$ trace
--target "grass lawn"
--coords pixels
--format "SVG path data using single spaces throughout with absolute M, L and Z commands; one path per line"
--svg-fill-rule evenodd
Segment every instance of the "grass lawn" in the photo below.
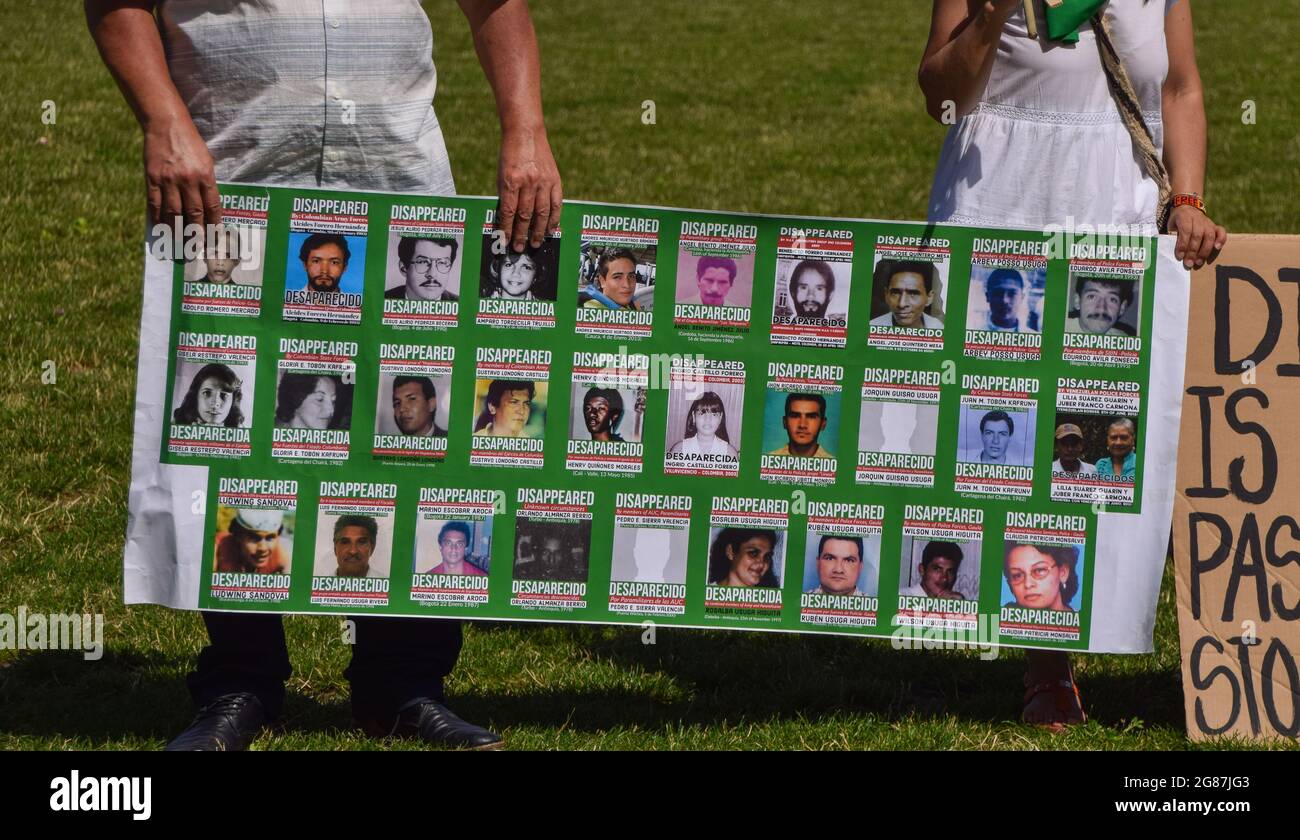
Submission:
M 4 362 L 0 369 L 0 448 L 5 453 L 0 500 L 0 611 L 105 612 L 107 651 L 97 664 L 75 655 L 0 651 L 0 749 L 157 748 L 188 722 L 192 710 L 182 680 L 206 637 L 198 614 L 121 605 L 121 577 L 139 313 L 143 213 L 140 134 L 85 31 L 80 3 L 69 0 L 7 0 L 0 11 L 0 125 L 0 251 Z M 914 73 L 928 25 L 928 4 L 918 0 L 746 2 L 535 0 L 550 136 L 571 198 L 795 214 L 921 219 L 943 130 L 926 117 Z M 638 629 L 498 624 L 468 624 L 465 652 L 449 687 L 453 706 L 469 719 L 497 726 L 514 746 L 533 748 L 1177 749 L 1191 747 L 1184 734 L 1173 579 L 1167 573 L 1151 656 L 1078 656 L 1078 675 L 1093 722 L 1057 738 L 1016 723 L 1023 656 L 1011 651 L 991 663 L 965 652 L 901 653 L 880 642 L 756 633 L 659 630 L 656 645 L 642 645 Z M 1196 0 L 1199 45 L 1210 124 L 1209 201 L 1229 231 L 1298 232 L 1294 196 L 1300 161 L 1299 66 L 1290 53 L 1300 29 L 1290 1 Z M 282 729 L 258 740 L 258 749 L 383 749 L 408 747 L 351 733 L 338 618 L 296 617 L 287 620 L 295 669 Z M 497 124 L 488 91 L 453 0 L 426 2 L 434 24 L 439 80 L 437 105 L 461 193 L 494 193 Z M 56 363 L 57 383 L 40 384 L 45 360 Z M 1243 101 L 1255 102 L 1256 124 L 1242 124 Z M 46 100 L 56 103 L 57 123 L 40 120 Z M 654 101 L 656 124 L 641 122 L 644 101 Z

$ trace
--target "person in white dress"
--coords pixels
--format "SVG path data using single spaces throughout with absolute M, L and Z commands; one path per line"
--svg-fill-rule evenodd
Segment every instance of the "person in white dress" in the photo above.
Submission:
M 1080 27 L 1076 43 L 1048 39 L 1041 23 L 1047 19 L 1043 0 L 1032 0 L 1040 37 L 1029 38 L 1023 0 L 934 0 L 931 31 L 917 76 L 931 117 L 950 126 L 942 147 L 928 207 L 929 221 L 982 226 L 1081 227 L 1145 234 L 1156 233 L 1161 188 L 1148 171 L 1111 92 L 1097 36 L 1088 22 Z M 1211 261 L 1226 241 L 1226 232 L 1207 215 L 1202 198 L 1206 153 L 1206 118 L 1194 47 L 1190 0 L 1111 0 L 1102 10 L 1113 43 L 1168 176 L 1168 232 L 1178 235 L 1174 254 L 1190 269 Z M 1057 730 L 1086 719 L 1066 653 L 1028 650 L 1024 720 Z

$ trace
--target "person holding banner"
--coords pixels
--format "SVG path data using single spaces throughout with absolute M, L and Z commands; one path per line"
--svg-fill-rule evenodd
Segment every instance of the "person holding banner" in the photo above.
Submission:
M 217 225 L 223 212 L 217 180 L 318 188 L 451 195 L 455 188 L 440 125 L 432 107 L 436 79 L 430 22 L 417 0 L 261 0 L 257 4 L 209 0 L 85 0 L 87 22 L 102 57 L 142 127 L 147 206 L 153 221 Z M 459 0 L 496 102 L 501 131 L 498 183 L 499 227 L 515 253 L 540 246 L 559 224 L 563 188 L 543 123 L 537 43 L 526 0 Z M 457 661 L 463 637 L 457 621 L 357 616 L 349 677 L 354 720 L 370 733 L 408 735 L 438 744 L 479 749 L 500 747 L 500 736 L 460 719 L 443 705 L 443 680 Z M 281 708 L 291 667 L 280 615 L 204 612 L 210 640 L 188 682 L 199 712 L 189 729 L 167 746 L 173 750 L 243 750 Z
M 1075 226 L 1145 235 L 1161 230 L 1176 234 L 1175 254 L 1189 270 L 1211 261 L 1226 241 L 1226 231 L 1207 215 L 1202 197 L 1206 159 L 1206 118 L 1194 47 L 1190 0 L 1067 0 L 1049 5 L 1021 0 L 934 0 L 930 34 L 917 74 L 929 114 L 948 128 L 929 200 L 928 220 L 968 225 Z M 1023 719 L 1057 730 L 1086 718 L 1066 653 L 1029 651 Z M 1035 19 L 1045 24 L 1045 32 L 1030 33 Z

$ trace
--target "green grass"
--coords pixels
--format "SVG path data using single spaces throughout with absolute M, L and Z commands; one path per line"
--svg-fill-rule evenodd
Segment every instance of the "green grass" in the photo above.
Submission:
M 5 360 L 0 369 L 0 610 L 106 613 L 107 652 L 102 661 L 88 664 L 77 655 L 0 652 L 0 748 L 157 748 L 192 714 L 182 679 L 206 637 L 197 614 L 121 605 L 121 555 L 129 465 L 143 230 L 139 133 L 80 22 L 80 3 L 63 0 L 9 0 L 0 12 L 5 38 L 0 43 L 0 179 L 0 304 Z M 926 118 L 914 76 L 929 17 L 921 0 L 754 2 L 536 0 L 534 13 L 542 45 L 548 125 L 570 198 L 812 215 L 922 218 L 942 130 Z M 656 646 L 641 645 L 639 629 L 470 623 L 464 655 L 448 689 L 464 716 L 503 729 L 513 746 L 535 748 L 1177 749 L 1191 747 L 1184 734 L 1173 580 L 1166 575 L 1152 656 L 1077 656 L 1079 679 L 1094 722 L 1057 738 L 1016 723 L 1023 658 L 1012 650 L 990 663 L 964 652 L 900 653 L 883 643 L 831 638 L 660 629 Z M 1288 2 L 1197 0 L 1198 34 L 1211 128 L 1208 197 L 1219 221 L 1236 231 L 1295 232 L 1294 188 L 1300 157 L 1294 94 L 1300 70 L 1287 51 L 1300 32 Z M 258 740 L 263 749 L 382 749 L 406 747 L 350 732 L 338 619 L 294 616 L 286 621 L 295 665 L 283 728 Z M 497 126 L 489 94 L 454 2 L 426 2 L 433 18 L 440 80 L 437 105 L 462 193 L 494 192 Z M 1242 125 L 1242 101 L 1256 101 L 1258 123 Z M 57 384 L 40 384 L 43 361 L 57 364 Z M 44 100 L 57 103 L 57 124 L 40 122 Z M 643 101 L 654 100 L 657 124 L 641 123 Z

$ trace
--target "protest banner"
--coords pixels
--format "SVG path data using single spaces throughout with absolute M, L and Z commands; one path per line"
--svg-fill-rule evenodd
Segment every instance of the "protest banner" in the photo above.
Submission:
M 1300 236 L 1233 235 L 1215 263 L 1193 273 L 1188 331 L 1202 338 L 1188 347 L 1174 523 L 1174 542 L 1183 679 L 1188 735 L 1197 740 L 1223 735 L 1265 739 L 1300 735 L 1300 528 L 1295 505 L 1300 487 L 1300 441 L 1292 427 L 1300 407 L 1300 320 Z
M 494 200 L 222 185 L 235 227 L 198 250 L 160 236 L 147 245 L 124 598 L 180 608 L 630 624 L 935 638 L 967 643 L 1118 652 L 1149 651 L 1172 505 L 1188 282 L 1167 238 L 804 218 L 566 201 L 559 231 L 539 247 L 516 255 L 494 231 Z

